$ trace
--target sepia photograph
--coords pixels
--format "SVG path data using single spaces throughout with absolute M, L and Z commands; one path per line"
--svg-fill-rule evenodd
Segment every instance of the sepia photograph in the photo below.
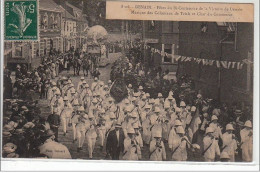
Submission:
M 110 13 L 124 17 L 116 8 L 107 8 L 107 0 L 3 0 L 4 38 L 4 51 L 2 57 L 3 68 L 2 101 L 2 136 L 2 159 L 22 158 L 33 159 L 57 159 L 151 161 L 214 162 L 253 162 L 253 132 L 254 116 L 253 112 L 254 84 L 254 21 L 239 21 L 225 20 L 234 12 L 243 11 L 242 4 L 239 8 L 231 7 L 228 14 L 215 12 L 228 9 L 208 8 L 217 19 L 223 17 L 222 21 L 202 20 L 198 21 L 177 19 L 164 16 L 179 15 L 192 18 L 193 13 L 187 10 L 198 10 L 197 16 L 212 15 L 201 13 L 199 8 L 169 7 L 144 5 L 126 6 L 122 5 L 121 8 L 130 9 L 130 13 L 141 17 L 140 20 L 136 18 L 120 19 L 110 18 Z M 149 14 L 163 16 L 161 20 L 148 16 Z M 185 10 L 175 14 L 174 10 Z M 169 9 L 173 12 L 162 11 Z

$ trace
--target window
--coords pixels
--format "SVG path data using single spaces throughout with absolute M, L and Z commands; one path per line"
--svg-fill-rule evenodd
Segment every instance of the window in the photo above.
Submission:
M 175 44 L 162 44 L 162 50 L 164 50 L 164 52 L 170 55 L 174 55 L 174 50 Z M 173 58 L 165 55 L 162 59 L 162 62 L 165 63 L 172 63 L 173 62 Z

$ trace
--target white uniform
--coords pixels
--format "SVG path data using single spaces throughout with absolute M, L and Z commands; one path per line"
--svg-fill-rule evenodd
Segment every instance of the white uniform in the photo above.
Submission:
M 65 133 L 67 132 L 67 128 L 68 124 L 70 121 L 72 115 L 73 109 L 73 108 L 70 103 L 67 103 L 62 110 L 60 116 L 61 116 L 61 120 L 63 129 L 64 134 Z
M 210 162 L 214 162 L 215 160 L 216 155 L 220 156 L 220 151 L 218 143 L 218 141 L 213 138 L 213 139 L 209 136 L 205 136 L 203 139 L 203 147 L 204 157 L 205 161 Z
M 91 125 L 90 129 L 88 130 L 87 131 L 86 135 L 88 148 L 89 158 L 93 158 L 93 149 L 94 151 L 96 141 L 97 135 L 95 128 L 93 125 Z M 92 124 L 94 123 L 90 123 Z
M 173 141 L 172 146 L 172 160 L 175 161 L 186 161 L 187 159 L 187 152 L 186 148 L 187 142 L 186 140 L 182 140 L 182 138 L 178 135 L 177 134 Z
M 253 143 L 253 135 L 250 136 L 249 133 L 252 133 L 252 130 L 248 130 L 244 128 L 240 131 L 241 141 L 242 157 L 243 161 L 250 162 L 252 161 Z
M 230 134 L 226 132 L 226 133 L 223 134 L 223 151 L 221 152 L 227 152 L 230 158 L 230 161 L 233 162 L 235 161 L 235 152 L 237 148 L 237 142 L 234 138 L 233 140 L 233 134 Z
M 165 147 L 163 142 L 162 140 L 160 144 L 162 148 L 157 147 L 156 144 L 156 139 L 153 139 L 150 143 L 150 160 L 153 161 L 161 161 L 166 160 L 166 156 Z
M 136 140 L 133 141 L 128 137 L 124 139 L 124 151 L 122 159 L 125 160 L 140 160 L 141 158 L 141 150 L 139 145 Z

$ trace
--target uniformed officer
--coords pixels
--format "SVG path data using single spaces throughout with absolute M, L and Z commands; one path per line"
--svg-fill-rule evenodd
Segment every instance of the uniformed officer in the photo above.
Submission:
M 162 137 L 160 132 L 158 132 L 153 136 L 155 137 L 151 140 L 150 145 L 149 152 L 150 150 L 150 160 L 153 161 L 161 161 L 166 160 L 166 153 L 164 144 L 162 140 Z
M 244 127 L 240 132 L 241 141 L 242 157 L 243 161 L 247 162 L 251 162 L 252 160 L 253 144 L 253 137 L 252 124 L 250 120 L 249 120 L 245 122 Z
M 227 124 L 226 127 L 226 131 L 223 135 L 223 139 L 222 152 L 227 152 L 229 156 L 230 161 L 233 162 L 235 161 L 235 155 L 237 148 L 237 143 L 235 135 L 233 133 L 234 129 L 232 124 Z
M 217 141 L 213 135 L 214 131 L 215 130 L 211 127 L 208 127 L 206 130 L 206 135 L 203 139 L 203 149 L 202 154 L 206 162 L 211 162 L 215 161 L 216 157 L 216 156 L 220 156 L 220 149 Z
M 64 136 L 66 135 L 67 131 L 67 127 L 70 121 L 72 115 L 73 109 L 72 105 L 71 105 L 67 96 L 65 96 L 64 99 L 64 106 L 62 110 L 61 111 L 61 115 L 60 113 L 61 119 L 63 130 Z
M 53 114 L 49 115 L 47 119 L 47 121 L 50 125 L 51 130 L 55 133 L 55 141 L 58 141 L 58 129 L 60 125 L 60 120 L 61 122 L 60 117 L 60 115 L 58 113 L 58 109 L 59 108 L 55 107 L 53 109 Z
M 88 130 L 87 128 L 86 135 L 88 148 L 89 158 L 92 159 L 93 157 L 93 152 L 95 147 L 97 135 L 96 130 L 96 125 L 95 118 L 94 116 L 90 114 L 88 117 L 89 119 L 90 124 L 90 128 Z
M 141 158 L 141 150 L 139 145 L 137 141 L 136 140 L 135 130 L 132 128 L 128 128 L 127 132 L 128 136 L 124 139 L 124 150 L 122 159 L 125 160 L 140 160 Z

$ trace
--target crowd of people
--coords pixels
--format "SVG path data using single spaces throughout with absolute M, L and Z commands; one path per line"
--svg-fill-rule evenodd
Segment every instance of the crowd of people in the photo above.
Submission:
M 16 73 L 16 82 L 20 81 L 23 87 L 17 84 L 11 92 L 12 99 L 6 99 L 4 105 L 3 151 L 4 157 L 43 158 L 62 158 L 67 159 L 72 158 L 69 149 L 59 142 L 59 129 L 62 129 L 62 135 L 66 136 L 72 130 L 71 144 L 77 145 L 77 153 L 87 147 L 89 160 L 93 158 L 93 151 L 99 148 L 101 153 L 105 153 L 104 158 L 116 160 L 144 160 L 144 150 L 149 150 L 149 160 L 158 161 L 166 160 L 181 161 L 222 161 L 226 162 L 243 161 L 248 162 L 252 161 L 253 138 L 252 123 L 252 108 L 238 103 L 231 105 L 220 103 L 208 98 L 204 98 L 202 94 L 193 90 L 192 82 L 187 76 L 174 81 L 167 78 L 168 72 L 163 72 L 159 69 L 155 70 L 150 69 L 146 71 L 141 62 L 135 61 L 131 56 L 126 59 L 127 64 L 121 72 L 124 78 L 128 73 L 133 73 L 144 78 L 150 79 L 150 82 L 135 81 L 127 80 L 126 84 L 127 96 L 118 103 L 110 94 L 114 84 L 113 80 L 101 81 L 97 75 L 92 83 L 88 83 L 83 75 L 75 85 L 70 77 L 59 75 L 60 70 L 56 65 L 58 61 L 53 57 L 46 58 L 38 68 L 30 72 L 23 70 L 18 66 Z M 51 113 L 46 117 L 42 116 L 38 104 L 29 97 L 28 90 L 39 92 L 42 99 L 46 99 Z M 163 83 L 154 83 L 155 80 L 168 84 L 169 88 L 161 87 Z M 151 81 L 154 86 L 159 86 L 158 90 L 151 90 Z

